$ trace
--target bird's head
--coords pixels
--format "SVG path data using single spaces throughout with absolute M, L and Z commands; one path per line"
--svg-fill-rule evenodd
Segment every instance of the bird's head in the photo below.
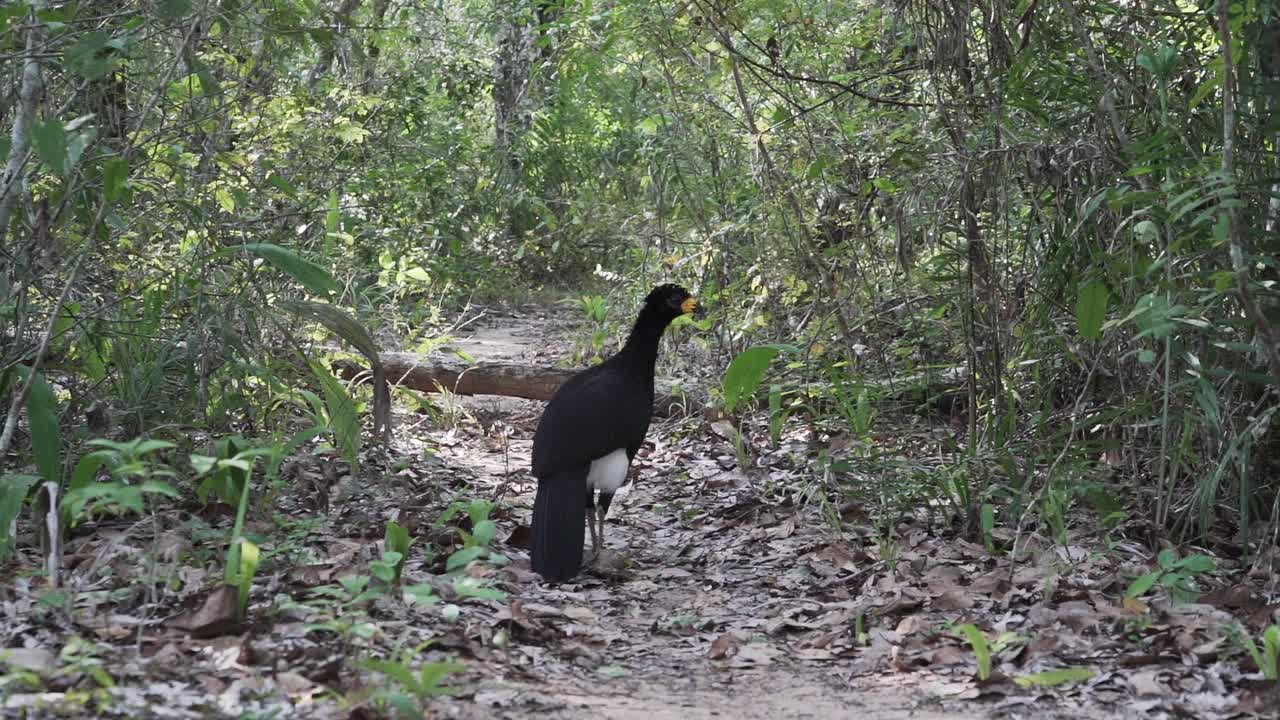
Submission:
M 698 302 L 684 287 L 673 284 L 664 284 L 656 287 L 646 297 L 645 306 L 661 314 L 669 320 L 684 314 L 693 314 L 701 308 Z

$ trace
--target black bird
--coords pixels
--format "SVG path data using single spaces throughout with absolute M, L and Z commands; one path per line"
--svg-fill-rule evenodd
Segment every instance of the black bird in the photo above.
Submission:
M 678 316 L 698 310 L 698 303 L 685 288 L 669 283 L 654 288 L 647 297 L 624 347 L 605 362 L 575 374 L 558 389 L 546 407 L 535 434 L 532 451 L 532 473 L 539 481 L 532 522 L 532 568 L 548 581 L 559 582 L 573 578 L 581 569 L 585 521 L 592 534 L 592 559 L 598 557 L 603 541 L 604 519 L 615 492 L 626 480 L 629 467 L 649 428 L 654 397 L 654 379 L 659 340 L 668 325 Z M 598 489 L 599 503 L 594 500 Z

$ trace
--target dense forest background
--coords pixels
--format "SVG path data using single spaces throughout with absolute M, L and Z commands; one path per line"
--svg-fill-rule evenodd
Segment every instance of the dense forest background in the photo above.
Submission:
M 0 564 L 37 532 L 51 498 L 68 524 L 214 497 L 238 508 L 237 532 L 259 497 L 237 473 L 275 472 L 291 453 L 320 437 L 351 458 L 376 443 L 357 427 L 366 414 L 382 415 L 381 392 L 346 384 L 328 369 L 338 354 L 368 365 L 380 350 L 430 353 L 444 346 L 469 306 L 583 297 L 557 309 L 598 333 L 578 359 L 614 348 L 647 287 L 670 279 L 696 289 L 711 313 L 684 359 L 709 380 L 704 404 L 726 409 L 720 370 L 744 349 L 774 344 L 779 357 L 744 409 L 727 402 L 746 445 L 766 446 L 797 421 L 832 438 L 813 465 L 831 483 L 810 499 L 866 498 L 879 519 L 926 504 L 944 507 L 956 530 L 991 545 L 1034 532 L 1061 539 L 1082 528 L 1156 548 L 1194 544 L 1249 563 L 1275 543 L 1280 521 L 1280 443 L 1275 418 L 1280 367 L 1280 2 L 1167 0 L 768 0 L 661 2 L 650 0 L 107 0 L 80 3 L 25 0 L 0 6 L 0 461 Z M 918 456 L 881 450 L 908 416 L 946 430 L 950 440 Z M 158 462 L 169 444 L 205 459 Z M 228 557 L 228 582 L 244 577 L 239 554 Z M 431 400 L 396 389 L 397 403 Z

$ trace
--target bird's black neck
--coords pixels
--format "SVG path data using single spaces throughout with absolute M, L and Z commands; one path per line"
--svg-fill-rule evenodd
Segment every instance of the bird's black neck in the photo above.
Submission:
M 659 342 L 663 333 L 670 321 L 660 316 L 658 312 L 646 306 L 640 313 L 623 348 L 614 356 L 614 361 L 623 367 L 626 372 L 634 377 L 643 378 L 652 389 Z

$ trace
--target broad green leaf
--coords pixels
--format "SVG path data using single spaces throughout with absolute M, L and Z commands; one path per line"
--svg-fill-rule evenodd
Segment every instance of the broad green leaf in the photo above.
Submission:
M 1216 390 L 1204 377 L 1196 378 L 1194 395 L 1197 403 L 1213 428 L 1220 431 L 1222 425 L 1221 420 L 1220 405 Z
M 1095 674 L 1092 670 L 1085 668 L 1065 668 L 1015 677 L 1013 682 L 1022 687 L 1052 687 L 1070 683 L 1084 682 L 1092 678 Z
M 408 667 L 401 663 L 393 661 L 370 659 L 362 663 L 366 668 L 383 674 L 393 679 L 407 689 L 413 689 L 417 687 L 417 680 L 410 671 Z
M 1154 222 L 1150 220 L 1144 220 L 1137 222 L 1134 226 L 1134 233 L 1141 242 L 1154 245 L 1158 244 L 1160 235 L 1159 226 Z
M 78 41 L 69 47 L 65 53 L 66 64 L 71 70 L 87 80 L 98 80 L 104 77 L 112 70 L 114 64 L 113 53 L 103 51 L 112 46 L 111 37 L 108 33 L 99 30 L 83 34 Z
M 1216 292 L 1223 292 L 1234 286 L 1236 282 L 1236 276 L 1231 270 L 1222 270 L 1217 272 L 1211 273 L 1208 277 L 1212 282 L 1213 287 Z
M 385 549 L 395 551 L 406 555 L 411 544 L 411 539 L 406 528 L 393 521 L 387 524 L 384 536 L 384 541 Z
M 1142 596 L 1151 589 L 1159 578 L 1161 573 L 1157 571 L 1148 573 L 1141 576 L 1132 581 L 1125 592 L 1126 597 L 1136 598 Z
M 446 562 L 446 571 L 452 571 L 464 567 L 471 562 L 481 557 L 487 553 L 487 547 L 477 546 L 466 547 L 452 553 Z
M 371 367 L 377 367 L 381 365 L 378 347 L 362 324 L 343 309 L 331 304 L 301 301 L 287 301 L 279 304 L 284 310 L 316 320 L 357 349 L 364 357 L 370 361 Z
M 32 124 L 31 134 L 35 153 L 42 161 L 59 175 L 65 175 L 67 168 L 67 154 L 68 138 L 63 124 L 57 118 L 46 120 L 37 120 Z
M 204 63 L 197 60 L 194 65 L 196 70 L 196 76 L 199 80 L 199 84 L 201 93 L 207 96 L 215 96 L 221 94 L 223 90 L 219 81 Z
M 237 251 L 247 251 L 265 259 L 291 276 L 312 293 L 325 296 L 338 292 L 338 285 L 328 272 L 319 266 L 301 257 L 291 250 L 278 245 L 266 243 L 253 243 L 230 247 L 216 253 L 214 257 L 230 254 Z
M 900 187 L 890 179 L 886 177 L 878 177 L 871 181 L 872 185 L 878 190 L 887 194 L 893 194 L 899 191 Z
M 1096 281 L 1091 281 L 1079 287 L 1076 308 L 1076 319 L 1078 332 L 1083 337 L 1090 340 L 1096 340 L 1101 338 L 1101 330 L 1106 311 L 1109 294 L 1108 288 L 1103 283 Z
M 955 628 L 960 631 L 968 642 L 975 655 L 976 662 L 978 667 L 978 675 L 981 680 L 985 680 L 991 676 L 991 649 L 985 634 L 973 624 L 964 624 Z
M 293 196 L 297 194 L 296 188 L 290 183 L 277 173 L 273 173 L 267 177 L 267 183 L 287 194 Z
M 1216 92 L 1221 88 L 1222 82 L 1222 62 L 1220 57 L 1209 64 L 1211 70 L 1216 70 L 1208 75 L 1207 79 L 1198 86 L 1195 92 L 1187 102 L 1188 109 L 1193 110 L 1208 97 Z
M 33 486 L 40 482 L 40 477 L 35 475 L 15 474 L 0 475 L 0 563 L 6 562 L 12 552 L 14 536 L 12 532 L 14 522 L 20 512 L 24 501 Z
M 97 132 L 95 128 L 89 127 L 81 130 L 69 136 L 67 144 L 66 167 L 66 171 L 69 172 L 77 165 L 84 151 L 96 138 Z
M 486 546 L 491 542 L 497 531 L 497 527 L 493 520 L 485 519 L 475 525 L 472 535 L 476 543 L 482 546 Z
M 1171 305 L 1164 296 L 1154 293 L 1150 293 L 1139 298 L 1134 309 L 1126 319 L 1132 318 L 1140 330 L 1138 337 L 1150 336 L 1156 339 L 1162 339 L 1172 332 L 1175 327 L 1174 318 L 1178 318 L 1185 312 L 1186 308 L 1180 305 Z
M 84 374 L 91 380 L 96 382 L 102 380 L 106 377 L 107 369 L 103 348 L 107 340 L 91 332 L 75 338 L 72 354 L 82 365 Z
M 325 403 L 329 418 L 330 428 L 334 434 L 336 444 L 343 456 L 353 467 L 357 465 L 361 441 L 360 434 L 361 430 L 354 403 L 343 385 L 329 372 L 318 365 L 312 364 L 312 372 L 320 382 L 324 391 Z
M 344 590 L 352 594 L 362 592 L 369 584 L 369 578 L 361 576 L 347 576 L 338 580 Z
M 984 542 L 989 552 L 993 549 L 992 534 L 995 525 L 994 510 L 994 506 L 989 503 L 983 503 L 980 508 L 980 524 L 983 535 Z
M 166 482 L 155 480 L 146 480 L 138 486 L 141 491 L 147 493 L 158 494 L 175 499 L 181 498 L 181 494 L 174 488 Z
M 1176 562 L 1177 566 L 1193 573 L 1204 573 L 1213 571 L 1216 567 L 1215 561 L 1208 556 L 1201 554 L 1193 554 Z
M 138 456 L 146 455 L 159 450 L 170 449 L 177 447 L 173 442 L 146 438 L 140 438 L 128 443 L 115 445 L 126 452 Z M 94 439 L 88 444 L 105 447 L 112 446 L 111 442 L 101 439 Z
M 722 383 L 726 411 L 732 413 L 742 399 L 754 393 L 759 386 L 771 361 L 782 352 L 799 353 L 798 347 L 782 344 L 769 344 L 750 348 L 738 354 L 731 362 L 725 372 Z
M 389 705 L 395 709 L 401 718 L 412 718 L 417 714 L 421 714 L 421 709 L 418 705 L 415 697 L 405 692 L 393 692 L 386 694 L 386 699 Z
M 506 594 L 500 590 L 487 586 L 482 579 L 468 576 L 456 577 L 453 586 L 453 591 L 461 598 L 474 598 L 494 600 L 502 600 L 506 598 Z
M 253 581 L 259 562 L 260 551 L 257 545 L 247 540 L 241 539 L 241 550 L 238 560 L 239 564 L 238 571 L 238 615 L 243 618 L 247 610 Z
M 384 554 L 383 558 L 370 564 L 370 571 L 374 577 L 383 583 L 389 585 L 395 582 L 397 572 L 396 565 L 403 557 L 398 553 L 391 552 Z
M 332 123 L 336 137 L 346 143 L 357 144 L 361 143 L 372 133 L 357 122 L 349 118 L 338 117 Z
M 236 203 L 230 192 L 224 187 L 219 187 L 214 190 L 215 199 L 222 210 L 229 214 L 235 212 L 236 207 Z
M 78 462 L 72 473 L 70 484 L 68 490 L 73 491 L 78 490 L 88 485 L 95 480 L 99 469 L 110 461 L 114 454 L 109 451 L 101 450 L 86 454 Z
M 402 588 L 403 596 L 407 603 L 413 603 L 425 605 L 431 605 L 437 603 L 439 599 L 435 592 L 434 587 L 429 584 L 416 584 Z
M 218 461 L 216 457 L 195 454 L 191 454 L 189 457 L 191 463 L 196 472 L 197 477 L 201 476 L 213 470 Z
M 26 400 L 29 427 L 35 463 L 40 476 L 47 482 L 61 483 L 61 444 L 57 413 L 57 404 L 51 388 L 41 374 L 37 373 L 31 383 Z M 20 375 L 25 379 L 30 371 L 23 366 L 20 370 Z
M 440 681 L 447 675 L 464 671 L 466 666 L 455 661 L 425 662 L 421 667 L 419 673 L 419 692 L 428 696 L 444 694 L 451 694 L 455 691 L 451 688 L 439 688 Z
M 129 170 L 127 161 L 123 158 L 109 158 L 103 163 L 102 172 L 104 194 L 109 201 L 116 202 L 125 196 Z
M 1262 655 L 1264 661 L 1258 664 L 1265 678 L 1274 682 L 1280 680 L 1280 625 L 1272 625 L 1264 630 Z

